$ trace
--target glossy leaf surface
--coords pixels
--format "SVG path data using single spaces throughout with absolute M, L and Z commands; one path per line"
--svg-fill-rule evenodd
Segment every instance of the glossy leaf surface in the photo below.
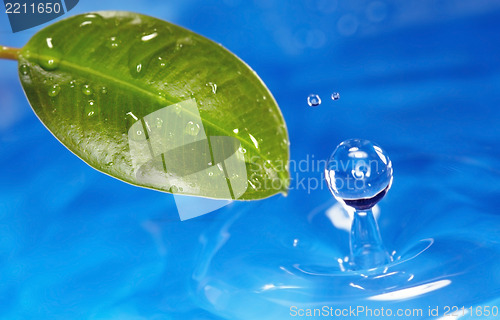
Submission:
M 30 104 L 41 121 L 68 149 L 94 168 L 129 183 L 168 192 L 216 198 L 248 200 L 264 198 L 279 192 L 286 192 L 289 181 L 287 166 L 289 145 L 285 122 L 273 97 L 258 76 L 243 62 L 220 45 L 190 31 L 158 19 L 134 13 L 109 11 L 75 16 L 52 25 L 38 32 L 22 50 L 19 59 L 19 75 Z M 230 190 L 220 190 L 222 182 Z

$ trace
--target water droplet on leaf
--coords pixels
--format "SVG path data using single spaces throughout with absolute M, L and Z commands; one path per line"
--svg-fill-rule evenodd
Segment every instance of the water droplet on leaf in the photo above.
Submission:
M 49 89 L 48 94 L 50 97 L 54 97 L 57 96 L 61 89 L 61 87 L 57 84 L 52 85 Z
M 93 92 L 89 85 L 87 84 L 88 85 L 84 85 L 82 88 L 82 92 L 83 94 L 88 96 L 92 94 Z
M 45 45 L 39 52 L 39 62 L 42 68 L 47 71 L 52 71 L 57 69 L 60 63 L 61 54 L 54 46 L 53 39 L 49 37 L 50 38 L 46 38 Z
M 185 133 L 186 133 L 192 136 L 196 136 L 199 132 L 200 130 L 200 126 L 196 123 L 192 121 L 190 121 L 186 124 L 185 129 Z
M 23 75 L 28 75 L 29 73 L 29 69 L 28 65 L 24 64 L 22 64 L 19 68 L 20 73 Z

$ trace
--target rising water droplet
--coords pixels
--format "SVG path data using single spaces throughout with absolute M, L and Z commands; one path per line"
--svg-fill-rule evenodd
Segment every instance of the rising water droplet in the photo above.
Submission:
M 340 98 L 340 94 L 337 92 L 333 92 L 331 95 L 331 99 L 334 100 L 338 100 Z
M 307 97 L 308 106 L 315 107 L 321 104 L 321 100 L 318 94 L 312 94 Z
M 61 87 L 57 84 L 52 85 L 49 89 L 48 94 L 50 97 L 54 97 L 58 95 L 61 89 Z
M 186 133 L 192 136 L 196 136 L 199 132 L 200 130 L 200 126 L 196 123 L 192 121 L 190 121 L 186 124 L 185 129 L 185 133 Z
M 178 187 L 174 185 L 172 185 L 170 189 L 171 194 L 172 193 L 175 193 L 179 191 Z
M 351 262 L 354 269 L 368 269 L 389 263 L 391 259 L 383 244 L 377 223 L 373 216 L 372 207 L 383 198 L 391 186 L 393 177 L 392 163 L 386 153 L 377 145 L 367 140 L 351 139 L 343 142 L 335 149 L 328 162 L 325 169 L 325 177 L 331 192 L 338 201 L 343 204 L 348 211 L 353 212 L 353 220 L 350 235 Z
M 93 92 L 89 85 L 87 84 L 82 87 L 82 92 L 83 94 L 88 96 L 92 94 Z
M 370 207 L 374 205 L 379 200 L 378 195 L 388 189 L 392 182 L 392 164 L 385 152 L 377 145 L 367 140 L 355 139 L 342 142 L 336 149 L 330 158 L 325 169 L 325 175 L 331 191 L 336 198 L 345 202 L 349 205 L 352 199 L 352 206 Z

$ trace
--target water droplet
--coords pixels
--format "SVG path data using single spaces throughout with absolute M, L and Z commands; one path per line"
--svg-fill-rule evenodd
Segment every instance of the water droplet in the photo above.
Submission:
M 308 96 L 307 101 L 310 107 L 315 107 L 321 104 L 321 100 L 318 94 L 312 94 Z
M 75 80 L 71 80 L 73 81 L 69 81 L 71 82 L 69 83 L 71 88 L 74 88 L 76 85 L 76 81 Z
M 192 121 L 190 121 L 186 124 L 185 129 L 185 133 L 186 133 L 192 136 L 196 136 L 199 132 L 200 130 L 200 126 L 196 123 Z
M 22 64 L 21 66 L 20 64 L 19 70 L 22 75 L 28 75 L 29 73 L 29 69 L 28 65 L 24 64 Z
M 163 124 L 163 120 L 159 118 L 156 118 L 156 124 L 155 122 L 156 128 L 161 128 Z
M 377 223 L 373 216 L 372 207 L 383 198 L 391 186 L 393 178 L 392 164 L 386 153 L 377 145 L 367 140 L 351 139 L 340 143 L 331 156 L 325 168 L 325 177 L 331 192 L 338 201 L 343 204 L 348 211 L 353 212 L 353 221 L 351 226 L 350 239 L 351 264 L 354 269 L 370 269 L 390 262 L 391 258 L 384 246 L 380 234 Z
M 342 142 L 331 156 L 325 169 L 325 176 L 328 182 L 329 187 L 334 196 L 347 204 L 352 202 L 357 206 L 374 206 L 381 198 L 381 194 L 386 192 L 392 182 L 392 164 L 385 152 L 377 145 L 367 140 L 353 139 Z M 361 202 L 357 199 L 363 199 Z
M 179 190 L 177 186 L 173 185 L 172 185 L 170 189 L 170 192 L 173 193 L 177 193 Z
M 209 176 L 213 176 L 213 172 L 209 172 L 208 174 Z
M 82 92 L 83 94 L 88 96 L 92 94 L 93 92 L 89 85 L 87 84 L 82 87 Z
M 103 17 L 97 14 L 87 14 L 83 17 L 83 21 L 82 21 L 79 26 L 82 28 L 95 27 L 101 27 L 104 25 L 105 21 Z
M 340 98 L 340 94 L 337 92 L 333 92 L 331 95 L 331 99 L 334 100 L 338 100 Z
M 140 130 L 139 130 L 135 133 L 139 136 L 141 136 L 143 132 Z
M 107 166 L 113 166 L 114 164 L 112 161 L 110 162 L 109 163 L 108 161 Z
M 160 65 L 161 67 L 165 67 L 166 65 L 167 64 L 163 61 L 162 57 L 158 57 L 159 62 L 160 60 Z
M 245 148 L 241 147 L 237 150 L 239 150 L 239 152 L 245 154 L 247 152 Z
M 104 85 L 101 89 L 101 93 L 103 94 L 107 94 L 107 92 L 108 92 L 106 87 Z
M 176 115 L 179 116 L 181 112 L 181 108 L 177 103 L 174 107 L 174 110 L 173 110 Z
M 54 97 L 58 95 L 61 89 L 61 87 L 57 84 L 52 85 L 49 89 L 48 94 L 50 97 Z
M 137 78 L 143 77 L 147 71 L 150 64 L 155 59 L 155 53 L 157 53 L 161 45 L 161 40 L 156 31 L 149 33 L 144 33 L 135 39 L 128 53 L 128 63 L 129 71 L 132 77 Z
M 206 86 L 210 86 L 211 90 L 213 94 L 216 94 L 217 90 L 217 84 L 210 82 L 209 81 L 206 85 Z
M 89 111 L 91 112 L 88 112 L 87 116 L 90 117 L 92 117 L 94 115 L 94 111 Z
M 184 37 L 186 38 L 179 39 L 177 40 L 176 45 L 176 51 L 181 50 L 183 47 L 192 45 L 194 42 L 192 38 L 190 37 Z
M 141 40 L 145 42 L 148 41 L 149 41 L 157 37 L 158 35 L 157 31 L 152 33 L 148 34 L 142 36 L 141 39 Z
M 39 62 L 42 68 L 47 71 L 52 71 L 57 69 L 60 63 L 61 53 L 54 46 L 53 39 L 49 37 L 50 38 L 46 38 L 45 45 L 39 52 Z
M 117 37 L 113 36 L 109 38 L 106 44 L 108 48 L 113 49 L 117 48 L 119 46 L 120 42 L 121 41 L 117 40 Z
M 239 132 L 239 130 L 240 129 L 237 128 L 233 129 L 233 132 L 236 134 L 240 133 Z

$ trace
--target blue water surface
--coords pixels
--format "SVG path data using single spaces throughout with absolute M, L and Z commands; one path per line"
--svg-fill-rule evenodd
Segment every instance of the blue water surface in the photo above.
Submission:
M 467 307 L 493 302 L 500 297 L 500 278 L 492 270 L 500 268 L 500 218 L 498 214 L 500 202 L 500 2 L 493 0 L 347 1 L 325 0 L 297 1 L 260 0 L 110 1 L 81 0 L 71 14 L 100 10 L 120 9 L 148 14 L 180 25 L 217 41 L 246 61 L 263 79 L 281 107 L 289 130 L 291 157 L 296 163 L 307 160 L 309 168 L 293 170 L 290 194 L 250 203 L 237 202 L 210 214 L 181 223 L 171 195 L 131 186 L 91 169 L 59 143 L 36 118 L 21 89 L 14 61 L 0 61 L 0 319 L 256 319 L 292 319 L 288 311 L 292 302 L 299 304 L 335 303 L 336 291 L 319 286 L 312 278 L 296 278 L 295 288 L 282 295 L 262 295 L 258 288 L 269 283 L 286 286 L 291 280 L 276 270 L 287 265 L 322 266 L 334 273 L 339 267 L 336 261 L 348 252 L 348 234 L 331 227 L 321 215 L 336 204 L 321 177 L 322 170 L 311 162 L 327 158 L 338 143 L 349 138 L 364 138 L 378 142 L 390 155 L 395 169 L 394 187 L 381 204 L 380 230 L 388 248 L 413 258 L 421 240 L 431 238 L 436 242 L 422 269 L 430 270 L 434 281 L 452 280 L 446 295 L 436 294 L 430 298 L 447 303 L 458 301 Z M 41 27 L 12 34 L 5 13 L 0 13 L 0 44 L 20 47 Z M 314 109 L 307 105 L 308 94 L 319 94 L 324 102 Z M 352 296 L 338 305 L 354 304 L 365 297 L 351 290 Z M 306 244 L 294 252 L 294 239 Z M 340 92 L 340 100 L 331 101 L 331 92 Z

